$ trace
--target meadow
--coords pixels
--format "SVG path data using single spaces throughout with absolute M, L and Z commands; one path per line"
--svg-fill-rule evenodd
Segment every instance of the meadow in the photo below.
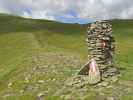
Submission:
M 58 22 L 43 20 L 27 19 L 16 16 L 7 15 L 3 14 L 0 14 L 0 100 L 36 100 L 39 96 L 39 100 L 65 100 L 63 99 L 70 100 L 80 100 L 103 100 L 100 95 L 101 99 L 99 99 L 99 96 L 97 95 L 97 91 L 93 91 L 90 85 L 83 89 L 75 88 L 71 88 L 56 95 L 55 94 L 62 89 L 65 81 L 66 80 L 76 74 L 82 66 L 86 63 L 88 54 L 87 47 L 85 40 L 87 35 L 86 30 L 88 25 L 70 24 L 62 23 Z M 115 62 L 121 73 L 121 77 L 118 79 L 121 81 L 113 85 L 114 88 L 109 89 L 107 88 L 103 90 L 104 96 L 119 96 L 120 100 L 133 100 L 133 71 L 132 73 L 133 67 L 133 20 L 120 20 L 116 19 L 110 21 L 113 27 L 113 34 L 116 40 L 116 51 Z M 125 92 L 128 87 L 128 94 Z M 115 93 L 118 92 L 118 94 Z

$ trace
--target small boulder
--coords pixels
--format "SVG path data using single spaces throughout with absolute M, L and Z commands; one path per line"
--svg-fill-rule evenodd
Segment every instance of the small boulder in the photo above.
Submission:
M 105 100 L 115 100 L 115 98 L 113 97 L 107 97 L 107 99 Z

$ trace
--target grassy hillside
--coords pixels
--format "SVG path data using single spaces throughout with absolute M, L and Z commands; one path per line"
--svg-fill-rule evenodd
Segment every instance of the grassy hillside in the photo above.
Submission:
M 66 95 L 66 99 L 71 95 L 74 100 L 83 99 L 82 97 L 87 100 L 97 100 L 97 93 L 93 91 L 88 87 L 86 92 L 81 93 L 82 89 L 75 89 L 75 91 L 71 90 L 56 96 L 54 94 L 62 88 L 65 80 L 76 73 L 77 73 L 81 66 L 86 62 L 87 58 L 87 49 L 85 41 L 87 25 L 67 24 L 49 21 L 43 20 L 24 19 L 24 18 L 12 16 L 1 14 L 0 17 L 0 96 L 1 100 L 3 99 L 8 100 L 32 100 L 37 99 L 39 95 L 43 94 L 42 98 L 44 98 L 47 100 L 56 100 L 54 99 L 60 100 L 60 98 Z M 128 85 L 133 83 L 133 72 L 132 74 L 133 66 L 133 20 L 112 20 L 113 29 L 113 33 L 116 39 L 116 62 L 117 66 L 124 70 L 121 70 L 122 76 L 120 80 L 127 83 Z M 120 97 L 123 100 L 133 100 L 133 90 L 128 96 L 124 95 Z M 111 95 L 113 90 L 108 91 L 105 95 Z M 132 91 L 133 87 L 130 87 Z

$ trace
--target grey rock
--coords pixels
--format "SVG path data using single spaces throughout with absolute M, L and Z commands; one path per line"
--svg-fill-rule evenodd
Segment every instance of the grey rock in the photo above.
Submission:
M 25 82 L 28 83 L 30 82 L 29 77 L 25 77 Z
M 117 68 L 109 68 L 107 72 L 114 73 L 116 73 L 118 71 Z
M 38 80 L 38 83 L 42 84 L 43 83 L 46 81 L 42 80 Z
M 10 82 L 8 84 L 8 88 L 11 88 L 13 84 L 14 83 Z
M 117 76 L 113 76 L 111 79 L 111 80 L 113 83 L 118 81 L 118 77 Z
M 98 86 L 106 87 L 110 84 L 108 83 L 110 82 L 104 81 L 100 83 L 99 82 Z
M 26 92 L 23 90 L 18 91 L 21 93 L 22 93 Z
M 115 98 L 113 97 L 107 97 L 107 99 L 105 100 L 115 100 Z
M 37 94 L 37 98 L 40 100 L 42 100 L 45 95 L 43 92 L 41 92 Z

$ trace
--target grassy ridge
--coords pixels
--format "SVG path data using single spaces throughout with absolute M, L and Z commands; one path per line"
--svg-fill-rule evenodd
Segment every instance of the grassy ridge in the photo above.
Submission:
M 16 59 L 20 56 L 26 54 L 24 53 L 30 52 L 31 47 L 33 49 L 37 47 L 33 45 L 40 45 L 47 48 L 43 48 L 47 51 L 56 50 L 64 50 L 73 51 L 73 49 L 78 48 L 79 48 L 78 51 L 81 52 L 83 51 L 82 47 L 78 47 L 81 42 L 83 46 L 84 45 L 83 42 L 85 42 L 80 40 L 85 38 L 83 38 L 84 35 L 80 35 L 80 34 L 84 34 L 84 28 L 79 25 L 72 25 L 59 23 L 55 22 L 39 20 L 28 19 L 24 19 L 20 17 L 10 16 L 5 15 L 1 15 L 0 18 L 0 39 L 1 37 L 0 44 L 1 48 L 0 53 L 1 54 L 0 61 L 1 62 L 4 64 L 8 64 L 9 66 L 9 63 L 8 63 L 10 59 L 12 60 L 16 58 Z M 39 44 L 35 43 L 33 42 L 39 42 Z M 82 37 L 80 39 L 79 37 L 81 36 Z M 76 50 L 73 52 L 77 52 Z M 31 38 L 35 37 L 34 38 L 34 39 Z M 9 60 L 7 60 L 8 58 Z M 72 44 L 74 45 L 71 45 Z
M 9 90 L 17 94 L 11 95 L 11 99 L 12 98 L 17 100 L 21 98 L 23 100 L 35 99 L 35 97 L 39 91 L 48 88 L 52 88 L 47 97 L 48 98 L 58 89 L 63 82 L 61 82 L 73 74 L 78 70 L 81 65 L 85 63 L 87 59 L 87 47 L 85 42 L 87 25 L 69 24 L 60 23 L 56 22 L 42 20 L 26 19 L 19 17 L 4 15 L 1 14 L 0 17 L 0 89 L 1 87 L 0 96 L 7 94 Z M 131 76 L 133 76 L 132 70 L 133 68 L 133 44 L 132 46 L 133 38 L 133 20 L 113 20 L 112 23 L 113 27 L 114 35 L 116 39 L 116 61 L 118 66 L 125 69 L 122 72 L 123 75 L 122 80 L 127 80 L 132 81 L 133 79 Z M 36 91 L 32 93 L 31 92 L 27 92 L 22 95 L 18 94 L 15 92 L 17 92 L 25 87 L 25 83 L 24 85 L 23 82 L 25 75 L 30 75 L 27 73 L 32 73 L 33 68 L 37 68 L 36 67 L 38 63 L 44 66 L 50 66 L 46 69 L 48 70 L 48 74 L 37 74 L 35 71 L 35 75 L 32 76 L 30 82 L 27 84 L 35 84 L 37 80 L 42 79 L 47 80 L 54 77 L 57 80 L 54 84 L 51 80 L 46 87 L 42 86 L 41 89 Z M 13 82 L 15 84 L 12 90 L 8 89 L 9 82 Z M 52 75 L 51 71 L 57 71 L 58 74 Z M 88 96 L 89 99 L 94 97 Z M 38 58 L 40 60 L 33 61 Z M 10 100 L 10 97 L 9 95 L 9 100 Z

